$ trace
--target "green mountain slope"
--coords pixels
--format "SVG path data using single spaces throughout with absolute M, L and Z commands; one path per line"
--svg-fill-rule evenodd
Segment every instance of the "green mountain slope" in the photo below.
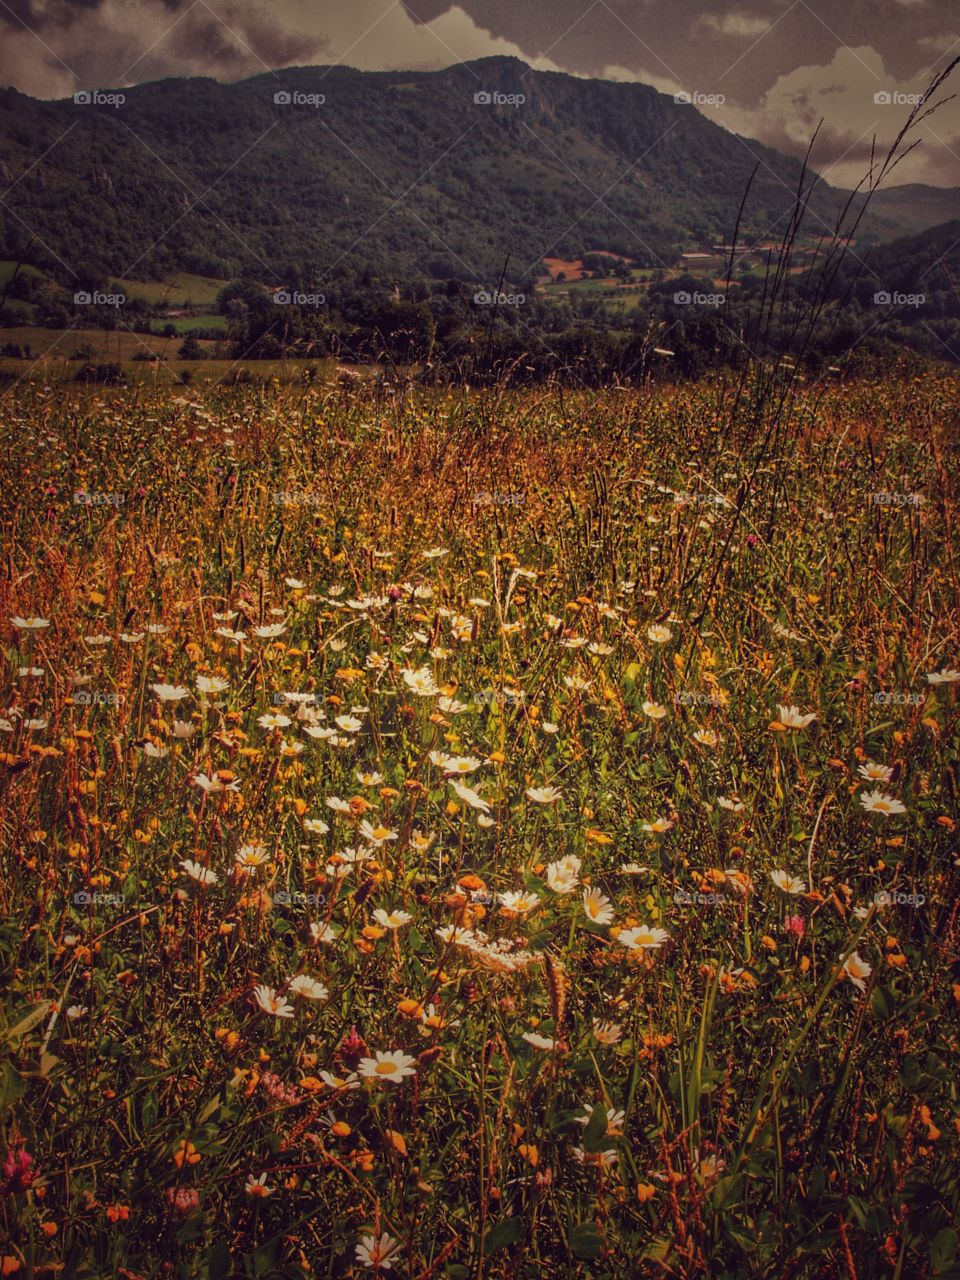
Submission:
M 531 71 L 519 60 L 494 58 L 431 73 L 364 73 L 342 67 L 290 69 L 229 85 L 203 79 L 163 81 L 126 89 L 122 105 L 35 101 L 13 90 L 0 90 L 0 178 L 7 190 L 0 207 L 0 258 L 25 257 L 56 272 L 65 282 L 164 277 L 178 270 L 225 278 L 248 273 L 264 280 L 449 277 L 496 282 L 508 254 L 510 279 L 525 280 L 545 254 L 572 258 L 592 249 L 610 250 L 652 267 L 672 262 L 678 248 L 729 238 L 750 175 L 757 170 L 744 221 L 744 234 L 774 240 L 782 232 L 800 179 L 798 162 L 725 131 L 688 106 L 643 85 L 611 83 Z M 831 231 L 841 195 L 820 182 L 811 198 L 810 234 Z M 519 106 L 474 101 L 478 93 L 526 98 Z

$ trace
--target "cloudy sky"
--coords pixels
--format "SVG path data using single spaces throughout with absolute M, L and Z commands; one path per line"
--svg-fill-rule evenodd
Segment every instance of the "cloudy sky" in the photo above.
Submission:
M 932 76 L 960 54 L 960 5 L 939 0 L 653 0 L 385 0 L 126 0 L 0 0 L 0 82 L 42 98 L 67 96 L 79 88 L 117 88 L 165 76 L 208 75 L 230 80 L 289 65 L 341 63 L 363 69 L 438 68 L 463 60 L 499 54 L 518 56 L 539 69 L 649 83 L 662 90 L 723 96 L 723 105 L 702 107 L 705 113 L 733 130 L 800 154 L 820 119 L 824 121 L 814 162 L 835 185 L 853 185 L 862 175 L 874 138 L 889 143 L 909 110 L 904 97 L 924 92 Z M 917 132 L 923 144 L 897 171 L 896 182 L 921 181 L 941 186 L 960 185 L 960 100 L 949 102 Z M 942 95 L 960 89 L 960 67 Z

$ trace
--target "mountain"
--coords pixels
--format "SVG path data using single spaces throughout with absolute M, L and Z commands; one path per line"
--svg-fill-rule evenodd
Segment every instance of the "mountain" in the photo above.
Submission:
M 354 280 L 411 281 L 425 276 L 496 284 L 509 256 L 508 279 L 519 282 L 537 274 L 542 257 L 576 258 L 592 250 L 624 255 L 640 267 L 671 264 L 680 250 L 728 239 L 755 169 L 740 234 L 775 241 L 785 228 L 802 172 L 797 161 L 720 128 L 690 106 L 640 84 L 615 83 L 533 71 L 515 58 L 491 58 L 435 72 L 369 73 L 338 66 L 288 69 L 228 85 L 208 79 L 172 79 L 90 96 L 92 101 L 37 101 L 10 89 L 0 91 L 0 178 L 8 188 L 0 205 L 0 258 L 25 258 L 84 288 L 116 278 L 161 279 L 178 270 L 219 277 L 251 276 L 269 282 Z M 811 196 L 810 236 L 831 232 L 842 195 L 820 181 Z
M 950 348 L 945 354 L 931 346 L 932 353 L 960 361 L 960 220 L 954 220 L 914 235 L 869 248 L 860 256 L 847 256 L 828 290 L 831 300 L 844 305 L 852 321 L 858 309 L 870 322 L 869 326 L 887 333 L 908 328 L 926 331 L 928 337 L 938 338 Z
M 960 188 L 937 188 L 922 184 L 906 184 L 878 191 L 872 198 L 870 206 L 872 212 L 880 218 L 890 221 L 897 229 L 895 234 L 919 232 L 960 218 Z

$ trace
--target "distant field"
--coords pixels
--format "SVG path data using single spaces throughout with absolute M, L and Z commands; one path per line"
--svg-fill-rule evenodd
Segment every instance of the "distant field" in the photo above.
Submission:
M 127 297 L 153 303 L 162 303 L 172 306 L 183 305 L 188 301 L 197 307 L 214 306 L 219 293 L 229 281 L 187 273 L 178 273 L 161 282 L 147 282 L 131 280 L 117 280 Z
M 194 331 L 215 330 L 226 333 L 227 327 L 227 317 L 220 315 L 199 315 L 201 316 L 161 317 L 154 322 L 157 332 L 161 331 L 168 326 L 172 326 L 178 334 L 187 334 Z
M 117 283 L 128 299 L 135 299 L 154 304 L 165 304 L 175 308 L 189 303 L 198 308 L 214 307 L 219 293 L 228 284 L 227 280 L 181 272 L 172 275 L 164 281 L 142 281 L 127 279 L 119 279 L 110 283 Z M 0 259 L 0 288 L 6 285 L 16 271 L 18 265 L 15 261 Z M 25 265 L 20 268 L 20 273 L 43 279 L 45 274 L 31 265 Z
M 150 347 L 166 357 L 157 361 L 133 360 L 130 355 L 117 359 L 115 346 L 105 353 L 102 347 L 94 348 L 88 362 L 64 357 L 59 347 L 46 358 L 37 358 L 40 348 L 33 344 L 34 359 L 0 358 L 0 388 L 15 382 L 26 386 L 33 383 L 73 384 L 84 363 L 121 365 L 124 378 L 128 385 L 156 384 L 163 386 L 186 382 L 203 387 L 236 380 L 290 384 L 307 380 L 323 382 L 333 379 L 339 366 L 335 360 L 281 360 L 236 362 L 229 359 L 176 360 L 180 339 L 149 339 Z M 9 335 L 57 335 L 52 331 L 24 328 L 0 330 L 0 347 L 9 341 L 23 344 L 24 338 Z M 201 349 L 209 349 L 213 344 L 201 342 Z M 368 369 L 365 375 L 372 376 L 374 369 Z
M 22 325 L 0 329 L 0 347 L 10 343 L 30 348 L 32 358 L 46 361 L 70 361 L 80 349 L 89 349 L 93 360 L 128 361 L 140 352 L 154 352 L 159 356 L 174 357 L 182 344 L 179 338 L 166 338 L 155 335 L 135 333 L 129 330 L 106 331 L 97 329 L 48 329 L 35 326 Z M 24 361 L 13 361 L 19 366 Z M 201 342 L 201 347 L 210 346 Z
M 544 258 L 544 262 L 555 282 L 558 276 L 562 273 L 567 281 L 579 280 L 582 276 L 582 260 L 566 260 L 558 258 Z
M 0 287 L 5 286 L 15 273 L 18 265 L 15 261 L 0 259 Z M 21 268 L 21 273 L 38 277 L 42 276 L 42 273 L 32 266 L 26 265 Z

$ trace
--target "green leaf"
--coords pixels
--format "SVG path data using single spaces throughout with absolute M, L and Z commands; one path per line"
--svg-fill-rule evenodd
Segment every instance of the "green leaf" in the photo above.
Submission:
M 204 1234 L 205 1222 L 203 1215 L 199 1213 L 193 1213 L 176 1233 L 176 1240 L 181 1243 L 189 1243 L 198 1239 Z
M 11 1064 L 7 1062 L 0 1065 L 0 1114 L 15 1103 L 24 1094 L 26 1086 L 21 1076 Z
M 221 1241 L 211 1246 L 207 1253 L 206 1258 L 209 1280 L 222 1280 L 230 1275 L 232 1268 L 232 1261 L 230 1251 L 227 1245 Z
M 596 1154 L 607 1148 L 607 1134 L 608 1124 L 606 1107 L 599 1103 L 593 1109 L 589 1120 L 584 1130 L 583 1139 L 583 1146 L 585 1151 L 592 1154 Z
M 956 1231 L 950 1228 L 943 1228 L 934 1237 L 930 1243 L 929 1250 L 929 1259 L 935 1273 L 941 1273 L 943 1269 L 954 1262 L 958 1246 L 958 1237 Z
M 582 1223 L 571 1226 L 568 1235 L 568 1240 L 572 1253 L 579 1259 L 595 1259 L 599 1257 L 602 1250 L 603 1241 L 595 1222 L 587 1221 Z
M 280 1240 L 272 1239 L 258 1249 L 245 1260 L 248 1266 L 252 1266 L 252 1274 L 259 1277 L 276 1274 L 275 1269 L 280 1251 Z
M 8 1031 L 4 1033 L 4 1041 L 9 1042 L 18 1041 L 31 1031 L 45 1016 L 53 1006 L 52 1000 L 44 1000 L 33 1005 L 23 1017 Z
M 870 1001 L 871 1010 L 875 1017 L 882 1021 L 889 1019 L 894 1011 L 894 998 L 888 989 L 878 986 L 873 989 Z
M 220 1100 L 219 1095 L 216 1095 L 204 1106 L 199 1115 L 197 1121 L 197 1126 L 201 1125 L 213 1115 L 217 1110 L 220 1104 Z
M 755 1251 L 757 1243 L 756 1235 L 744 1228 L 729 1220 L 724 1226 L 724 1230 L 729 1239 L 741 1249 L 743 1253 L 749 1254 Z
M 743 1179 L 741 1175 L 727 1175 L 718 1179 L 713 1189 L 711 1197 L 711 1203 L 714 1210 L 719 1211 L 734 1203 L 738 1196 L 742 1185 Z
M 141 1123 L 145 1131 L 151 1129 L 156 1125 L 158 1114 L 158 1099 L 156 1093 L 152 1091 L 144 1098 L 141 1107 Z
M 510 1217 L 498 1223 L 487 1232 L 483 1245 L 483 1253 L 487 1255 L 497 1250 L 516 1243 L 523 1235 L 523 1220 L 518 1217 Z
M 900 1073 L 900 1080 L 908 1090 L 915 1091 L 920 1087 L 922 1076 L 919 1061 L 915 1055 L 909 1054 L 904 1057 Z
M 869 1234 L 879 1234 L 880 1226 L 877 1210 L 866 1201 L 855 1195 L 851 1195 L 847 1198 L 850 1210 L 860 1227 Z

